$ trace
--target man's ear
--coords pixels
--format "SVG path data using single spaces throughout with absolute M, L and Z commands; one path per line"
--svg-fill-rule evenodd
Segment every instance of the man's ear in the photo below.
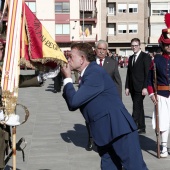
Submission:
M 94 51 L 94 55 L 97 55 L 96 50 L 97 49 L 92 50 Z

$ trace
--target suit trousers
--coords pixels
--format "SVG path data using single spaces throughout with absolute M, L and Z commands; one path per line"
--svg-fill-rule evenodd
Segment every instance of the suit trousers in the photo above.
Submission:
M 143 103 L 145 96 L 143 96 L 141 92 L 133 92 L 132 91 L 131 96 L 133 103 L 133 109 L 132 116 L 134 120 L 137 125 L 138 129 L 145 129 L 145 120 L 144 107 Z
M 127 170 L 148 170 L 144 161 L 143 158 L 139 142 L 139 138 L 137 130 L 128 134 L 122 136 L 113 141 L 113 143 L 112 144 L 108 146 L 98 147 L 98 151 L 100 156 L 101 156 L 101 170 L 122 170 L 122 166 Z
M 62 76 L 60 72 L 54 79 L 54 90 L 59 91 L 61 91 L 62 81 Z

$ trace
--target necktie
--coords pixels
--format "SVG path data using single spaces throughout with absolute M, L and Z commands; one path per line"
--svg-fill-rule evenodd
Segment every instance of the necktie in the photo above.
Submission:
M 102 63 L 103 59 L 100 59 L 100 64 L 98 65 L 102 66 L 103 64 Z
M 81 77 L 82 79 L 81 75 L 78 80 L 79 85 L 81 82 Z
M 132 65 L 134 66 L 136 57 L 136 54 L 134 54 L 133 57 L 133 61 Z

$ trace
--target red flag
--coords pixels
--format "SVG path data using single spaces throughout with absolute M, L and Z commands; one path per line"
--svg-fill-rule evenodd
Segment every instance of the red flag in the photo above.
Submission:
M 25 16 L 23 13 L 23 25 L 25 25 L 22 29 L 23 33 L 22 34 L 24 37 L 25 50 L 25 54 L 24 56 L 22 52 L 21 64 L 25 64 L 26 66 L 34 68 L 35 65 L 40 64 L 44 64 L 48 65 L 52 67 L 57 65 L 58 64 L 67 63 L 67 61 L 63 53 L 60 49 L 57 44 L 41 23 L 24 2 Z M 25 17 L 25 24 L 24 23 L 24 15 Z

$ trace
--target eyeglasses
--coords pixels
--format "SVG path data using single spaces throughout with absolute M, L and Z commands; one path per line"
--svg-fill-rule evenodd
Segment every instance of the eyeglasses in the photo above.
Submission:
M 138 47 L 140 45 L 131 45 L 131 47 Z

